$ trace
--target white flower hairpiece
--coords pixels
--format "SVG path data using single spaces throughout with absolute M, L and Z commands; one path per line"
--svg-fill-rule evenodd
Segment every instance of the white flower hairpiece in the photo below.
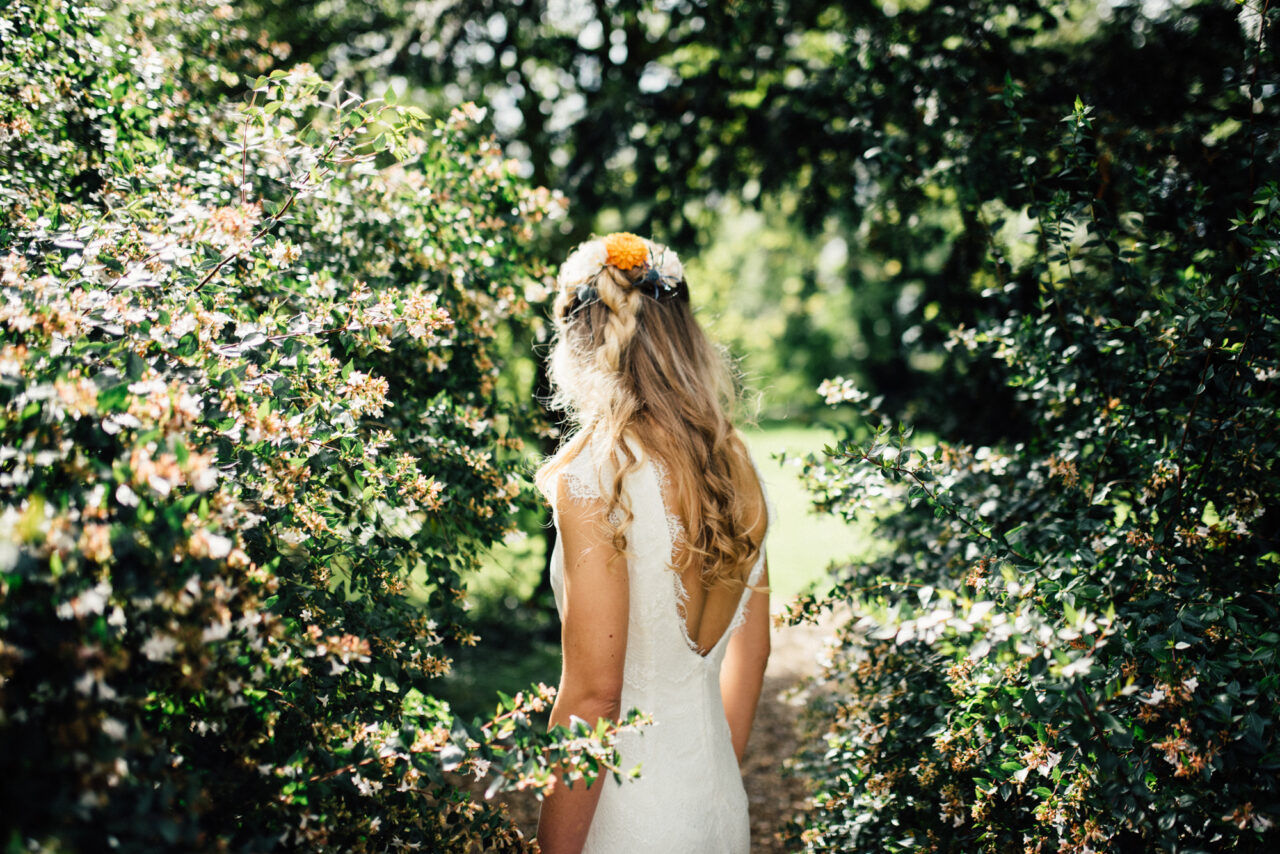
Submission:
M 607 251 L 602 241 L 592 240 L 582 244 L 574 250 L 560 267 L 558 281 L 562 287 L 569 288 L 593 279 L 607 264 Z

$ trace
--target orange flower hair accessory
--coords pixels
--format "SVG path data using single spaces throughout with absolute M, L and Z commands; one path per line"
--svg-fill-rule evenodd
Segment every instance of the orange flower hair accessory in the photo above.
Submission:
M 634 234 L 625 232 L 611 233 L 604 237 L 603 241 L 607 254 L 607 264 L 622 270 L 627 270 L 647 264 L 649 255 L 648 246 L 642 238 Z

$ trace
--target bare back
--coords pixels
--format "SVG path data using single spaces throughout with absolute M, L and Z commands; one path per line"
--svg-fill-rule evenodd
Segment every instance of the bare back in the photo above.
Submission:
M 734 620 L 752 565 L 738 567 L 732 579 L 708 586 L 703 581 L 700 564 L 695 563 L 678 571 L 680 582 L 680 615 L 684 625 L 687 643 L 701 655 L 705 655 L 714 648 Z M 754 523 L 747 527 L 748 534 L 755 542 L 762 542 L 767 524 L 767 514 L 764 508 L 765 499 L 758 481 L 754 476 L 737 484 L 738 494 L 748 506 L 758 508 L 758 512 L 743 513 Z M 679 516 L 675 494 L 679 488 L 672 481 L 674 475 L 666 473 L 664 477 L 663 502 L 668 512 L 679 519 L 681 528 L 687 530 L 685 521 Z M 682 547 L 678 541 L 675 546 L 677 553 Z

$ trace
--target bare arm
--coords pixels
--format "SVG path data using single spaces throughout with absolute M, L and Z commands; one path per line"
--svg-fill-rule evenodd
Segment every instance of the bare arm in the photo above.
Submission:
M 720 679 L 721 695 L 732 738 L 735 753 L 740 764 L 743 757 L 754 718 L 762 686 L 765 668 L 771 649 L 767 561 L 762 576 L 757 585 L 761 590 L 754 592 L 748 600 L 745 621 L 729 639 Z
M 613 547 L 603 529 L 603 502 L 574 500 L 562 484 L 557 504 L 565 567 L 565 606 L 562 622 L 563 665 L 559 692 L 550 717 L 550 725 L 569 725 L 574 716 L 594 726 L 600 718 L 619 719 L 627 636 L 629 596 L 626 561 Z M 598 779 L 590 788 L 579 782 L 572 787 L 561 779 L 542 805 L 537 837 L 543 854 L 578 854 L 583 847 L 605 779 Z

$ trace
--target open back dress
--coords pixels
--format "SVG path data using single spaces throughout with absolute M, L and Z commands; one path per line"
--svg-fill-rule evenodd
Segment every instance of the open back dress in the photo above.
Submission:
M 747 801 L 721 698 L 719 676 L 730 636 L 744 622 L 747 602 L 764 569 L 764 548 L 750 571 L 730 625 L 705 655 L 690 638 L 680 609 L 684 592 L 680 577 L 671 567 L 683 526 L 664 500 L 665 473 L 659 463 L 645 455 L 643 464 L 624 479 L 623 488 L 634 518 L 628 533 L 627 570 L 630 602 L 621 709 L 636 708 L 652 716 L 653 724 L 620 736 L 618 746 L 624 771 L 639 764 L 640 777 L 618 785 L 605 779 L 583 854 L 744 854 L 751 848 Z M 617 468 L 611 452 L 596 438 L 582 447 L 558 472 L 564 488 L 551 490 L 553 517 L 559 531 L 558 495 L 581 501 L 606 501 Z M 549 566 L 558 612 L 564 613 L 564 557 L 559 536 Z M 774 512 L 766 499 L 770 524 Z

